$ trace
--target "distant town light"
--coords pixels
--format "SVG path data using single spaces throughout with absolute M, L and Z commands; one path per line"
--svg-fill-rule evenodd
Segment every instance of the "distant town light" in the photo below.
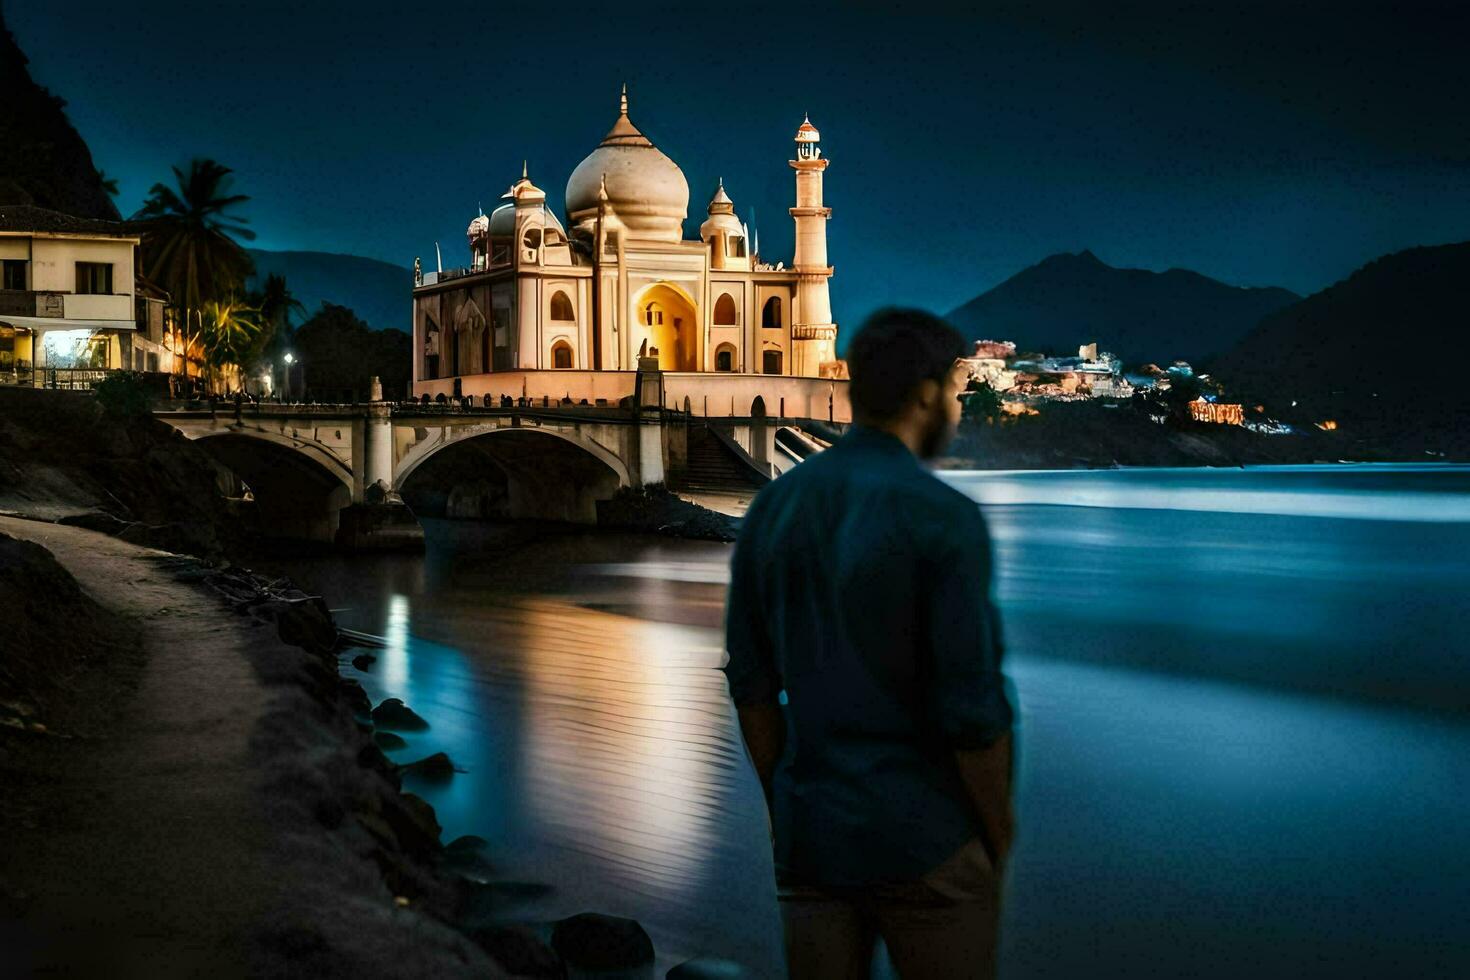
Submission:
M 286 364 L 291 365 L 294 361 L 294 355 L 288 351 L 284 356 L 284 360 Z

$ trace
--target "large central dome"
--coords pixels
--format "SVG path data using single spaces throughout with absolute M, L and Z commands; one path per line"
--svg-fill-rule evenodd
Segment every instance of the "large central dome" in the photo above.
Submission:
M 575 235 L 591 237 L 597 217 L 600 191 L 605 182 L 609 206 L 616 214 L 629 238 L 673 242 L 681 241 L 690 192 L 682 171 L 632 124 L 628 116 L 625 89 L 619 117 L 601 142 L 572 172 L 566 188 L 566 210 Z

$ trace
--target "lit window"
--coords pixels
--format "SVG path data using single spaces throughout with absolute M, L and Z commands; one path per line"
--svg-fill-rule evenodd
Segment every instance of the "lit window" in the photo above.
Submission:
M 557 321 L 571 321 L 575 319 L 571 302 L 565 293 L 558 290 L 553 295 L 550 302 L 550 319 Z

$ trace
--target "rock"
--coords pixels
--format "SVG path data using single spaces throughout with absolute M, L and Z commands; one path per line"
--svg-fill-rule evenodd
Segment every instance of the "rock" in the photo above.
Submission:
M 563 978 L 567 976 L 566 968 L 554 950 L 546 944 L 531 930 L 523 926 L 510 926 L 472 930 L 469 935 L 478 945 L 508 973 L 518 978 Z
M 414 731 L 425 730 L 430 725 L 398 698 L 387 698 L 371 711 L 371 716 L 374 723 L 382 728 Z
M 488 841 L 482 837 L 475 835 L 462 835 L 445 845 L 446 852 L 452 853 L 480 851 L 488 847 Z
M 391 829 L 404 851 L 416 855 L 428 855 L 439 848 L 439 839 L 442 831 L 432 807 L 426 801 L 412 793 L 395 794 L 385 801 L 382 817 Z
M 667 980 L 745 980 L 753 975 L 740 965 L 727 960 L 700 957 L 678 965 L 669 970 L 666 975 Z
M 354 657 L 351 662 L 354 668 L 364 672 L 368 671 L 370 667 L 377 659 L 375 655 L 364 653 Z
M 339 687 L 343 697 L 355 714 L 370 716 L 372 709 L 371 702 L 365 690 L 357 680 L 344 678 L 339 680 Z
M 396 787 L 400 785 L 398 773 L 398 767 L 387 758 L 376 744 L 370 744 L 363 747 L 358 754 L 357 761 L 360 767 L 380 773 Z
M 449 756 L 443 752 L 438 752 L 420 760 L 405 764 L 400 768 L 405 772 L 432 779 L 446 779 L 451 777 L 458 771 Z
M 334 649 L 338 640 L 336 628 L 323 602 L 319 599 L 308 598 L 296 601 L 278 599 L 262 603 L 259 609 L 261 615 L 276 623 L 279 637 L 283 642 L 316 652 L 325 652 Z
M 389 732 L 384 732 L 380 731 L 373 734 L 374 742 L 380 749 L 387 750 L 397 749 L 406 747 L 408 743 L 399 735 Z
M 596 913 L 583 913 L 562 920 L 554 926 L 551 941 L 552 947 L 570 967 L 582 970 L 629 970 L 653 965 L 654 949 L 649 936 L 635 920 Z

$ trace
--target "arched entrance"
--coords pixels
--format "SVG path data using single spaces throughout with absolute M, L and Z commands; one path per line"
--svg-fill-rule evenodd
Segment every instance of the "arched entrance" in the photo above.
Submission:
M 668 371 L 698 371 L 700 360 L 699 342 L 700 332 L 695 305 L 684 291 L 668 283 L 657 283 L 644 290 L 637 298 L 634 311 L 635 329 L 632 336 L 635 352 L 647 340 L 650 357 L 656 349 L 660 369 Z

